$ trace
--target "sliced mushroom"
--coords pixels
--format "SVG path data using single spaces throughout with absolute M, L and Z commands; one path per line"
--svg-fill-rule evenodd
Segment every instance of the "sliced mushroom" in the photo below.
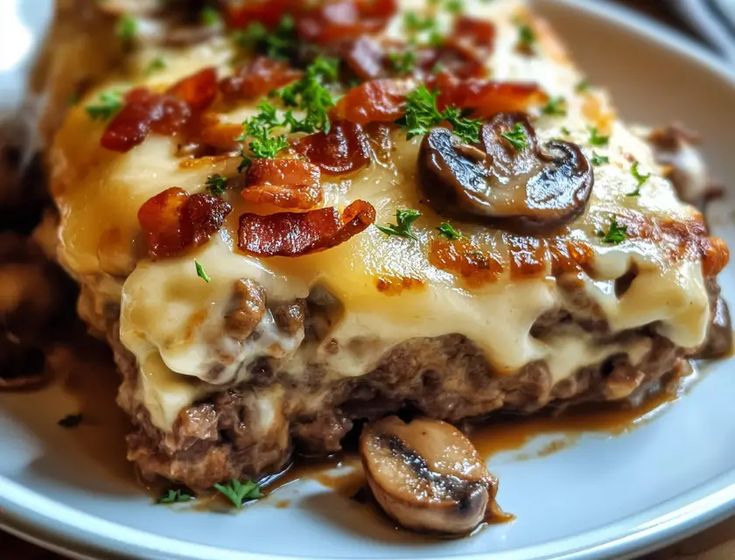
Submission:
M 548 233 L 572 221 L 584 211 L 593 186 L 593 173 L 589 162 L 578 145 L 558 140 L 549 142 L 540 148 L 533 128 L 526 117 L 519 113 L 500 113 L 482 127 L 480 144 L 476 145 L 465 144 L 447 128 L 439 127 L 432 129 L 422 142 L 418 164 L 419 182 L 428 202 L 439 214 L 482 223 L 524 234 Z
M 497 481 L 487 470 L 486 466 L 468 439 L 452 425 L 437 420 L 418 418 L 406 424 L 396 416 L 390 416 L 368 426 L 363 431 L 360 441 L 360 451 L 369 486 L 382 509 L 402 526 L 417 531 L 461 535 L 469 533 L 485 519 L 487 507 L 493 503 L 497 488 Z

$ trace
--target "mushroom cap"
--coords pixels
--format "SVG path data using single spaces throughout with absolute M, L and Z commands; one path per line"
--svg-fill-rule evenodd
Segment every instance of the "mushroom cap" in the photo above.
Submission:
M 461 535 L 469 533 L 485 519 L 486 509 L 495 496 L 497 482 L 488 472 L 484 462 L 467 438 L 452 425 L 436 420 L 420 417 L 406 424 L 396 416 L 390 416 L 370 425 L 363 430 L 360 441 L 360 450 L 367 479 L 374 496 L 385 512 L 403 526 L 417 531 Z
M 480 223 L 525 234 L 549 233 L 572 221 L 583 212 L 589 199 L 593 184 L 592 167 L 578 145 L 556 139 L 540 148 L 533 128 L 525 115 L 518 113 L 499 113 L 482 127 L 480 141 L 477 145 L 465 144 L 447 128 L 437 126 L 427 134 L 421 144 L 418 162 L 419 183 L 427 201 L 439 214 Z M 515 145 L 506 137 L 513 132 L 519 140 Z

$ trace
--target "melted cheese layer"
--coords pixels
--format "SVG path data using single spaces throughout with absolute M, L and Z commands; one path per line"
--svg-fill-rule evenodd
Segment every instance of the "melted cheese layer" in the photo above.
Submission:
M 298 379 L 310 365 L 319 365 L 326 379 L 367 374 L 387 350 L 410 338 L 462 333 L 478 345 L 497 374 L 511 374 L 532 361 L 546 360 L 555 383 L 614 354 L 626 353 L 636 365 L 646 352 L 640 341 L 599 343 L 592 336 L 560 332 L 539 340 L 530 331 L 540 316 L 563 305 L 564 295 L 549 271 L 531 278 L 511 279 L 507 270 L 495 281 L 473 288 L 429 263 L 426 249 L 443 219 L 421 203 L 415 181 L 419 139 L 406 140 L 403 131 L 395 131 L 391 164 L 374 162 L 352 178 L 325 183 L 326 205 L 341 208 L 358 198 L 374 204 L 378 223 L 393 222 L 396 208 L 420 208 L 424 216 L 415 225 L 416 241 L 389 236 L 373 228 L 328 251 L 296 258 L 251 258 L 236 251 L 236 216 L 251 209 L 235 192 L 227 195 L 234 208 L 225 227 L 204 246 L 185 256 L 157 261 L 136 258 L 142 251 L 136 213 L 143 201 L 172 185 L 192 192 L 200 192 L 209 174 L 235 175 L 238 158 L 186 160 L 176 156 L 173 139 L 152 135 L 125 155 L 100 149 L 101 126 L 88 118 L 81 107 L 71 111 L 51 151 L 53 191 L 62 216 L 59 253 L 61 261 L 85 286 L 82 303 L 89 320 L 99 322 L 105 302 L 120 305 L 120 338 L 140 366 L 139 397 L 157 427 L 168 431 L 180 410 L 204 394 L 246 378 L 247 364 L 262 356 L 277 356 L 281 369 Z M 526 14 L 522 2 L 499 0 L 492 3 L 468 2 L 468 12 L 493 19 L 498 30 L 497 46 L 488 64 L 494 79 L 536 81 L 552 96 L 562 95 L 568 100 L 566 117 L 540 117 L 535 124 L 541 141 L 565 135 L 592 156 L 589 126 L 610 134 L 609 147 L 593 149 L 607 153 L 611 164 L 595 168 L 595 184 L 587 212 L 569 227 L 568 238 L 585 241 L 593 250 L 593 270 L 578 275 L 585 294 L 601 309 L 613 333 L 650 325 L 678 346 L 694 348 L 705 339 L 709 309 L 700 260 L 687 257 L 673 262 L 657 244 L 633 239 L 613 247 L 604 245 L 595 233 L 616 213 L 631 209 L 649 216 L 683 220 L 696 218 L 695 210 L 677 201 L 670 184 L 659 175 L 650 148 L 618 122 L 603 92 L 577 93 L 574 88 L 581 77 L 540 24 L 538 55 L 531 57 L 517 53 L 515 17 Z M 316 290 L 326 290 L 341 303 L 341 315 L 322 342 L 303 343 L 303 333 L 294 337 L 279 332 L 269 311 L 256 329 L 257 336 L 241 342 L 223 336 L 223 319 L 236 280 L 249 277 L 264 287 L 270 304 L 306 298 Z M 214 62 L 224 73 L 232 53 L 226 43 L 219 41 L 167 53 L 167 70 L 153 78 L 139 75 L 121 77 L 101 87 L 166 84 Z M 505 256 L 508 248 L 502 232 L 470 224 L 455 223 L 471 243 Z M 638 197 L 625 196 L 637 186 L 629 170 L 632 157 L 653 174 Z M 380 279 L 414 279 L 412 286 L 397 293 L 378 289 Z M 618 298 L 614 283 L 633 267 L 639 272 L 627 291 Z M 238 122 L 254 108 L 250 105 L 219 113 L 224 122 Z M 212 280 L 206 284 L 195 274 L 194 258 L 204 266 Z M 137 55 L 142 61 L 157 54 L 145 51 Z M 395 23 L 388 33 L 401 34 Z

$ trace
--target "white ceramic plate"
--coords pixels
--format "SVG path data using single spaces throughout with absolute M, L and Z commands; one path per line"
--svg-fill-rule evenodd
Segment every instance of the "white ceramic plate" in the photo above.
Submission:
M 521 460 L 512 452 L 491 458 L 491 468 L 501 479 L 500 503 L 518 516 L 516 522 L 489 527 L 472 538 L 455 541 L 431 541 L 396 532 L 360 507 L 313 481 L 280 489 L 280 498 L 292 500 L 289 508 L 277 508 L 272 498 L 259 503 L 239 514 L 178 510 L 154 506 L 129 478 L 121 477 L 99 456 L 116 452 L 97 449 L 93 436 L 82 446 L 78 431 L 65 431 L 56 426 L 57 419 L 77 406 L 56 389 L 25 395 L 0 395 L 0 526 L 50 548 L 81 558 L 267 559 L 280 558 L 462 558 L 494 560 L 623 558 L 683 537 L 735 511 L 735 383 L 732 360 L 705 366 L 703 378 L 689 393 L 655 419 L 626 434 L 615 437 L 592 434 L 582 437 L 575 445 L 550 456 Z M 679 120 L 702 132 L 713 173 L 726 181 L 735 179 L 735 82 L 707 53 L 676 34 L 601 1 L 538 1 L 538 8 L 556 26 L 593 82 L 609 85 L 625 118 L 653 124 Z M 19 45 L 6 31 L 16 5 L 38 35 L 50 2 L 39 0 L 1 0 L 0 12 L 0 53 L 18 52 Z M 0 101 L 11 99 L 23 56 L 0 58 Z M 714 207 L 714 227 L 735 248 L 732 196 Z M 735 279 L 732 266 L 721 275 L 726 298 L 735 303 Z

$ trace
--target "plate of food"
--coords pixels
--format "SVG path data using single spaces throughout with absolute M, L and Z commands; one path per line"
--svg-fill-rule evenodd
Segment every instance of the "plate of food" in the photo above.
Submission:
M 715 58 L 686 39 L 606 2 L 494 0 L 337 0 L 328 2 L 62 1 L 9 2 L 0 71 L 8 116 L 3 143 L 3 321 L 0 420 L 5 450 L 0 459 L 0 527 L 75 558 L 267 559 L 434 558 L 553 559 L 628 558 L 688 535 L 735 512 L 735 379 L 732 375 L 732 334 L 726 302 L 735 300 L 727 243 L 734 244 L 731 154 L 735 81 Z

